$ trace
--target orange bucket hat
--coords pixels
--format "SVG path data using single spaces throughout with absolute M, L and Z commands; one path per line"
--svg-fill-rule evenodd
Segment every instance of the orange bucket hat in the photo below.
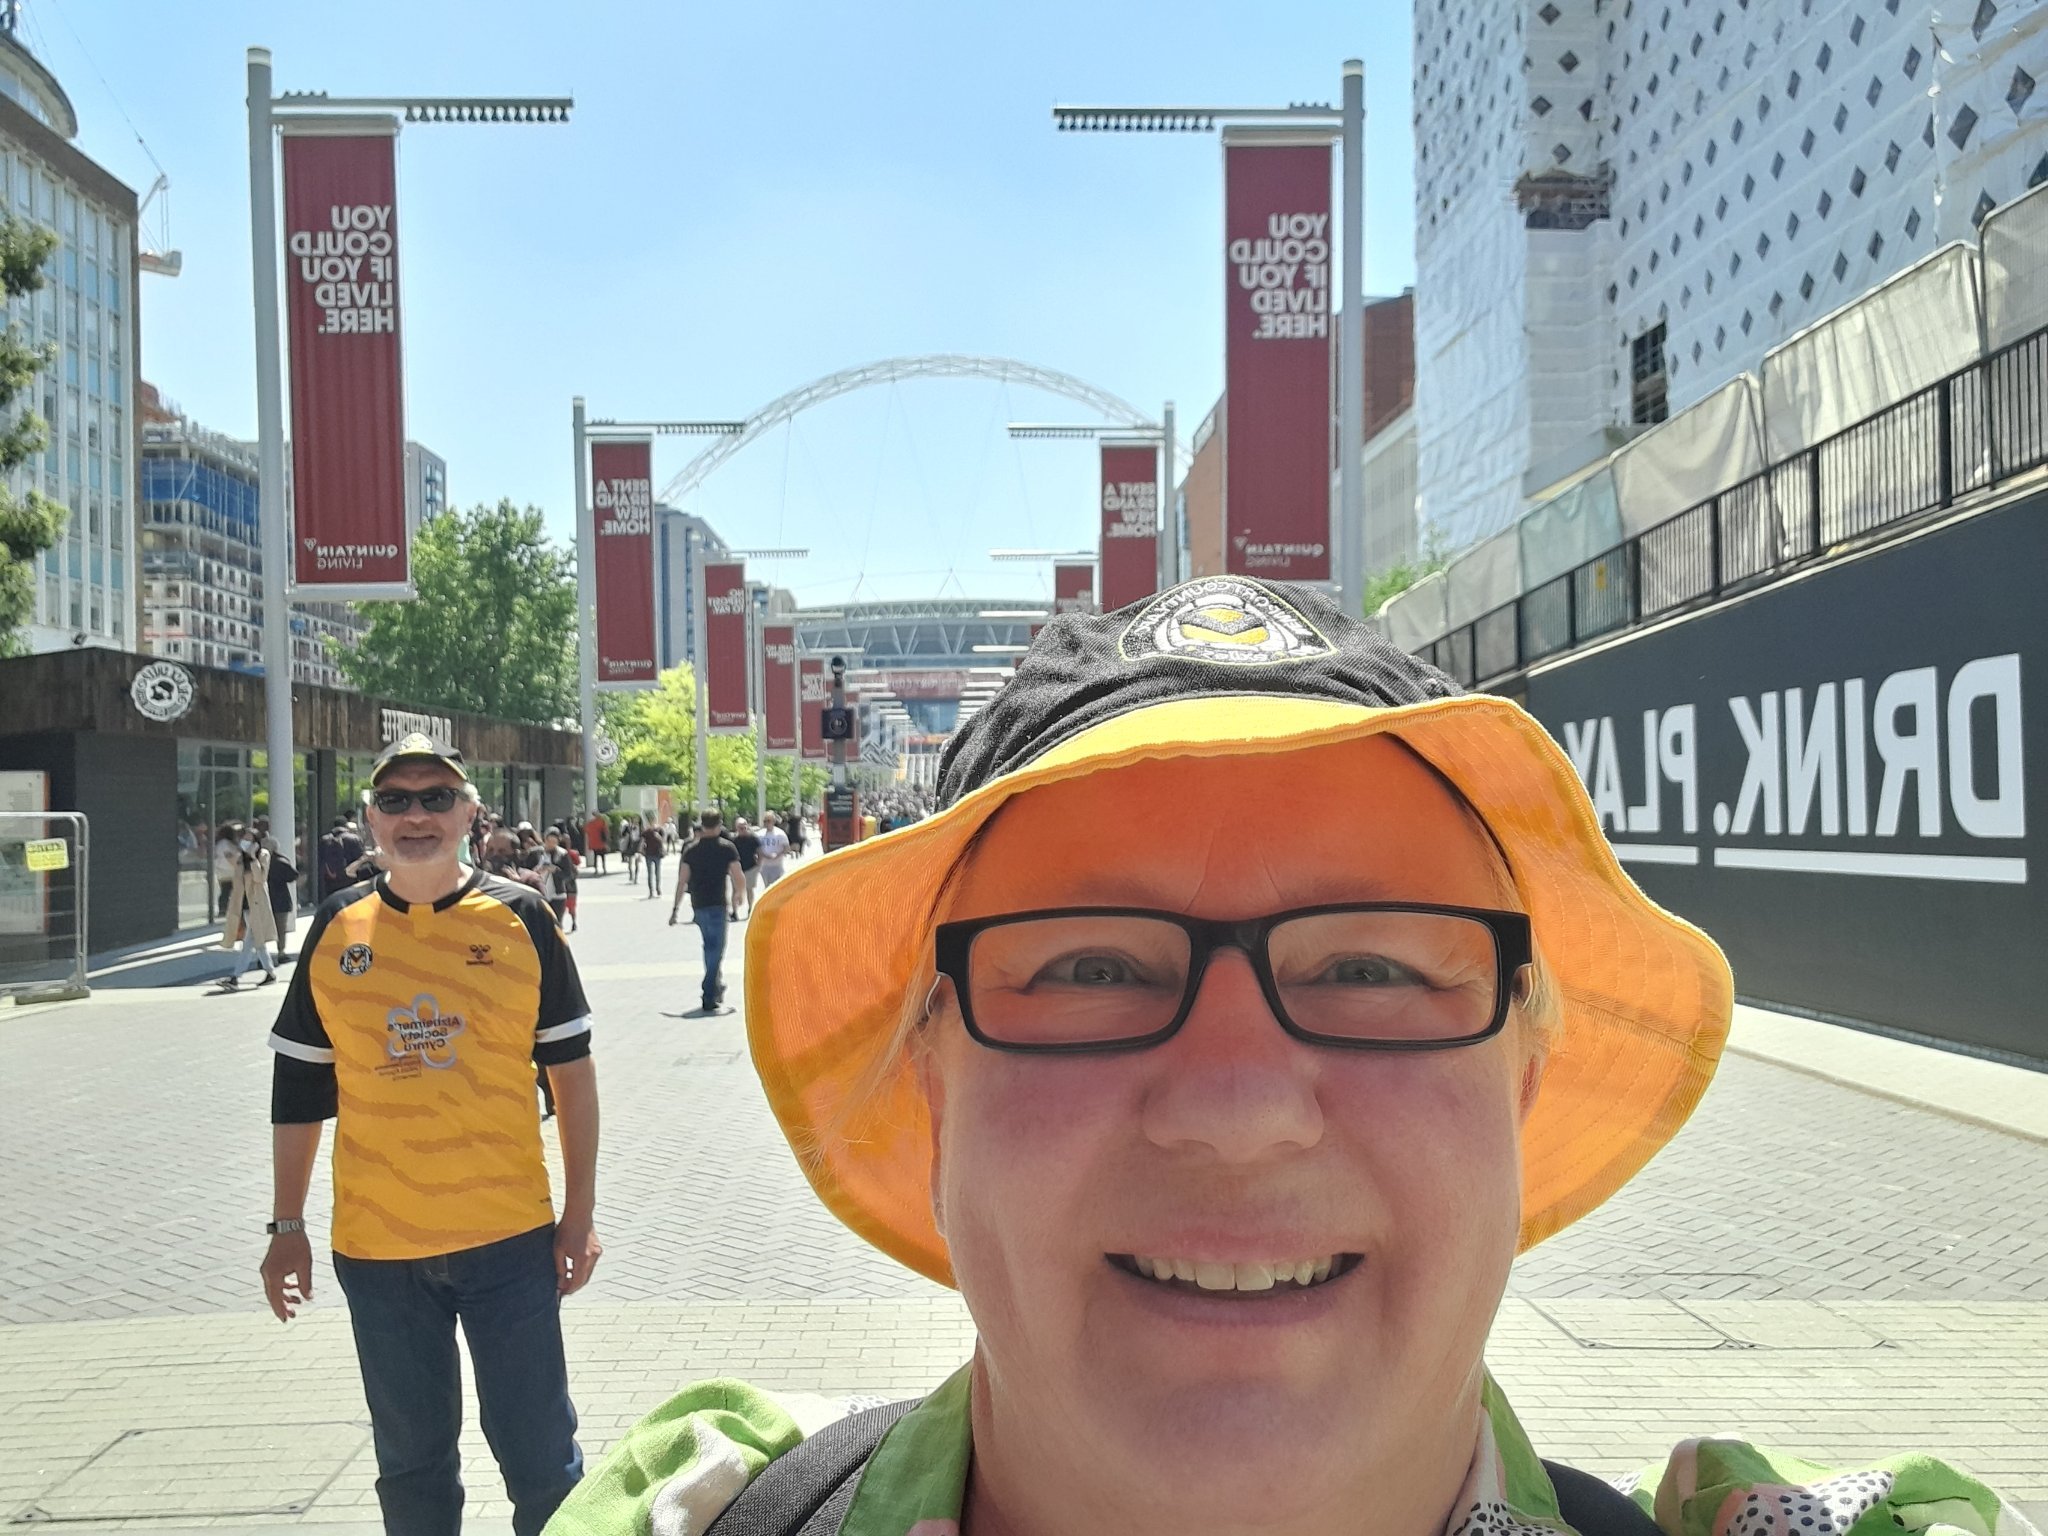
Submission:
M 1703 932 L 1652 904 L 1616 862 L 1580 778 L 1551 736 L 1515 703 L 1467 693 L 1310 589 L 1233 576 L 1196 580 L 1111 615 L 1055 617 L 1000 694 L 953 740 L 940 767 L 939 812 L 924 821 L 805 864 L 759 897 L 746 949 L 747 1021 L 753 1058 L 774 1113 L 820 1199 L 856 1233 L 913 1269 L 950 1286 L 951 1263 L 930 1211 L 931 1130 L 904 1042 L 904 1021 L 920 1016 L 934 976 L 933 932 L 946 883 L 975 835 L 1005 801 L 1032 788 L 1161 758 L 1275 755 L 1391 733 L 1448 779 L 1478 812 L 1505 853 L 1557 991 L 1562 1024 L 1522 1137 L 1522 1249 L 1591 1211 L 1635 1174 L 1684 1124 L 1712 1077 L 1728 1031 L 1734 987 L 1725 957 Z

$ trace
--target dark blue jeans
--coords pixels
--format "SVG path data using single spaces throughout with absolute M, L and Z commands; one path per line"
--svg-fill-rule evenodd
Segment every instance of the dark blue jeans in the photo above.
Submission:
M 708 1012 L 719 1005 L 724 993 L 721 970 L 728 935 L 728 913 L 726 908 L 721 904 L 693 909 L 693 922 L 702 934 L 705 972 L 702 995 L 702 1008 Z
M 456 1536 L 465 1496 L 460 1476 L 461 1370 L 455 1335 L 459 1318 L 476 1376 L 481 1424 L 513 1502 L 515 1536 L 536 1536 L 584 1471 L 568 1389 L 550 1225 L 482 1247 L 416 1260 L 362 1260 L 336 1254 L 333 1263 L 349 1305 L 379 1469 L 377 1492 L 388 1536 Z

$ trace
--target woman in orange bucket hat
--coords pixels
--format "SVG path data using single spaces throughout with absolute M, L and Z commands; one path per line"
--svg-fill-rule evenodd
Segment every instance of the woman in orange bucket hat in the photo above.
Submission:
M 818 1195 L 853 1231 L 915 1270 L 961 1291 L 977 1328 L 974 1358 L 927 1399 L 856 1414 L 807 1441 L 774 1400 L 736 1381 L 691 1387 L 628 1434 L 557 1515 L 550 1532 L 1053 1536 L 1076 1532 L 1636 1533 L 2031 1531 L 1979 1483 L 1924 1457 L 1836 1477 L 1736 1441 L 1689 1442 L 1631 1494 L 1540 1459 L 1484 1365 L 1484 1344 L 1515 1256 L 1606 1200 L 1676 1134 L 1708 1085 L 1728 1031 L 1733 979 L 1711 940 L 1647 900 L 1616 863 L 1570 761 L 1511 701 L 1467 694 L 1310 590 L 1227 576 L 1191 582 L 1117 614 L 1055 618 L 1006 687 L 949 746 L 932 818 L 804 866 L 762 897 L 748 942 L 748 1034 L 769 1102 Z M 1311 835 L 1269 836 L 1270 811 L 1288 803 L 1318 808 Z

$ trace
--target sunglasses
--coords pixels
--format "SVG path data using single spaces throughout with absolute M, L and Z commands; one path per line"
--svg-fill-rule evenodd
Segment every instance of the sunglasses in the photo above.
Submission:
M 442 785 L 420 790 L 382 789 L 371 791 L 371 802 L 380 813 L 390 816 L 406 814 L 416 802 L 421 810 L 430 814 L 442 814 L 453 808 L 460 797 L 459 791 L 453 787 Z

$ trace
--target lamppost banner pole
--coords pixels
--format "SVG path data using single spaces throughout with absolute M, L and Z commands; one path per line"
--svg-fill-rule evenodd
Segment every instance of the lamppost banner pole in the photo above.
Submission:
M 576 396 L 572 402 L 578 605 L 579 702 L 584 772 L 585 815 L 594 814 L 598 806 L 598 790 L 595 628 L 596 592 L 594 532 L 588 482 L 589 472 L 586 432 L 586 407 L 584 397 Z
M 709 805 L 708 743 L 710 730 L 708 678 L 706 664 L 707 638 L 706 610 L 707 596 L 705 548 L 694 527 L 689 530 L 687 542 L 690 560 L 689 589 L 692 600 L 692 662 L 695 711 L 693 798 L 693 818 Z
M 263 655 L 265 679 L 268 810 L 272 836 L 284 856 L 298 862 L 294 761 L 292 641 L 288 592 L 291 567 L 290 531 L 285 494 L 282 362 L 280 352 L 279 269 L 271 56 L 268 49 L 253 46 L 247 53 L 253 301 L 259 448 L 259 508 L 264 585 Z
M 1360 617 L 1366 567 L 1362 457 L 1364 404 L 1363 307 L 1364 66 L 1354 58 L 1343 65 L 1342 100 L 1342 291 L 1338 353 L 1339 379 L 1339 531 L 1333 575 L 1346 611 Z
M 1176 444 L 1175 404 L 1169 400 L 1164 403 L 1162 412 L 1161 475 L 1161 493 L 1159 501 L 1159 525 L 1160 575 L 1158 590 L 1164 592 L 1180 580 L 1180 542 L 1177 509 Z
M 758 587 L 753 590 L 753 622 L 749 648 L 751 667 L 751 694 L 754 717 L 756 756 L 756 787 L 755 820 L 757 827 L 766 809 L 766 766 L 768 740 L 766 684 L 766 617 L 767 593 L 765 588 Z

